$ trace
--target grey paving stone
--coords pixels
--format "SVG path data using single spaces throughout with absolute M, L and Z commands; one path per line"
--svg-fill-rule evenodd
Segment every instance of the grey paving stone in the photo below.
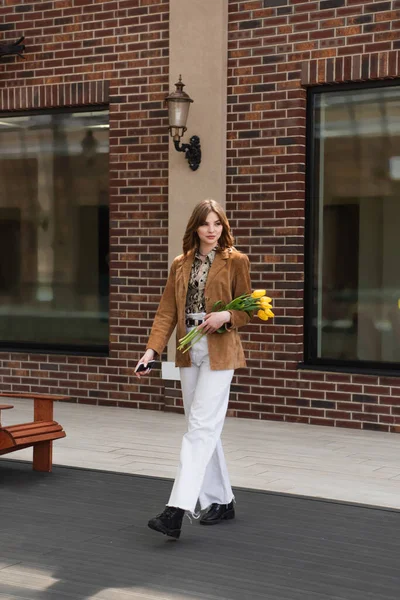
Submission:
M 33 473 L 30 464 L 1 460 L 0 465 L 0 507 L 2 515 L 0 557 L 0 600 L 191 600 L 398 600 L 400 579 L 400 511 L 362 506 L 253 490 L 236 489 L 237 519 L 214 527 L 203 527 L 185 519 L 181 540 L 173 541 L 148 529 L 147 519 L 163 509 L 172 481 L 159 478 L 59 467 L 51 474 Z

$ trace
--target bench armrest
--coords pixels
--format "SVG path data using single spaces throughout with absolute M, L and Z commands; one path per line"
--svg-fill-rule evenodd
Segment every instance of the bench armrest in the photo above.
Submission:
M 13 393 L 1 392 L 0 397 L 5 397 L 27 399 L 33 399 L 34 403 L 34 421 L 53 421 L 53 402 L 58 401 L 67 400 L 68 396 L 54 396 L 42 394 L 28 393 Z
M 53 400 L 48 399 L 44 399 L 34 398 L 34 421 L 54 421 L 53 414 Z

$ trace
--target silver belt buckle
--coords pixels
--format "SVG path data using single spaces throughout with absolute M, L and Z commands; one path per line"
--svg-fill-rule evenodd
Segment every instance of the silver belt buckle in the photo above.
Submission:
M 191 326 L 197 326 L 203 323 L 204 319 L 194 319 L 189 317 L 189 318 L 186 319 L 186 326 L 190 327 Z

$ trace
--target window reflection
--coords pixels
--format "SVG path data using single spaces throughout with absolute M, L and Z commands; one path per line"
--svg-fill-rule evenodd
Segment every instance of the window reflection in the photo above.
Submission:
M 400 221 L 400 89 L 394 86 L 365 89 L 315 93 L 314 98 L 314 200 L 316 208 L 313 257 L 314 270 L 313 293 L 313 354 L 317 358 L 353 361 L 396 362 L 400 361 L 400 272 L 398 266 L 398 234 Z
M 0 117 L 0 344 L 10 346 L 21 344 L 63 347 L 104 346 L 108 344 L 108 154 L 108 111 L 95 111 L 7 116 Z

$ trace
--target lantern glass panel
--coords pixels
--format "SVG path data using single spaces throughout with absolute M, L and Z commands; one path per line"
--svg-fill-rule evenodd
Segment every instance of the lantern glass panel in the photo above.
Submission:
M 190 103 L 186 101 L 169 101 L 168 105 L 169 115 L 169 123 L 170 127 L 186 127 Z

